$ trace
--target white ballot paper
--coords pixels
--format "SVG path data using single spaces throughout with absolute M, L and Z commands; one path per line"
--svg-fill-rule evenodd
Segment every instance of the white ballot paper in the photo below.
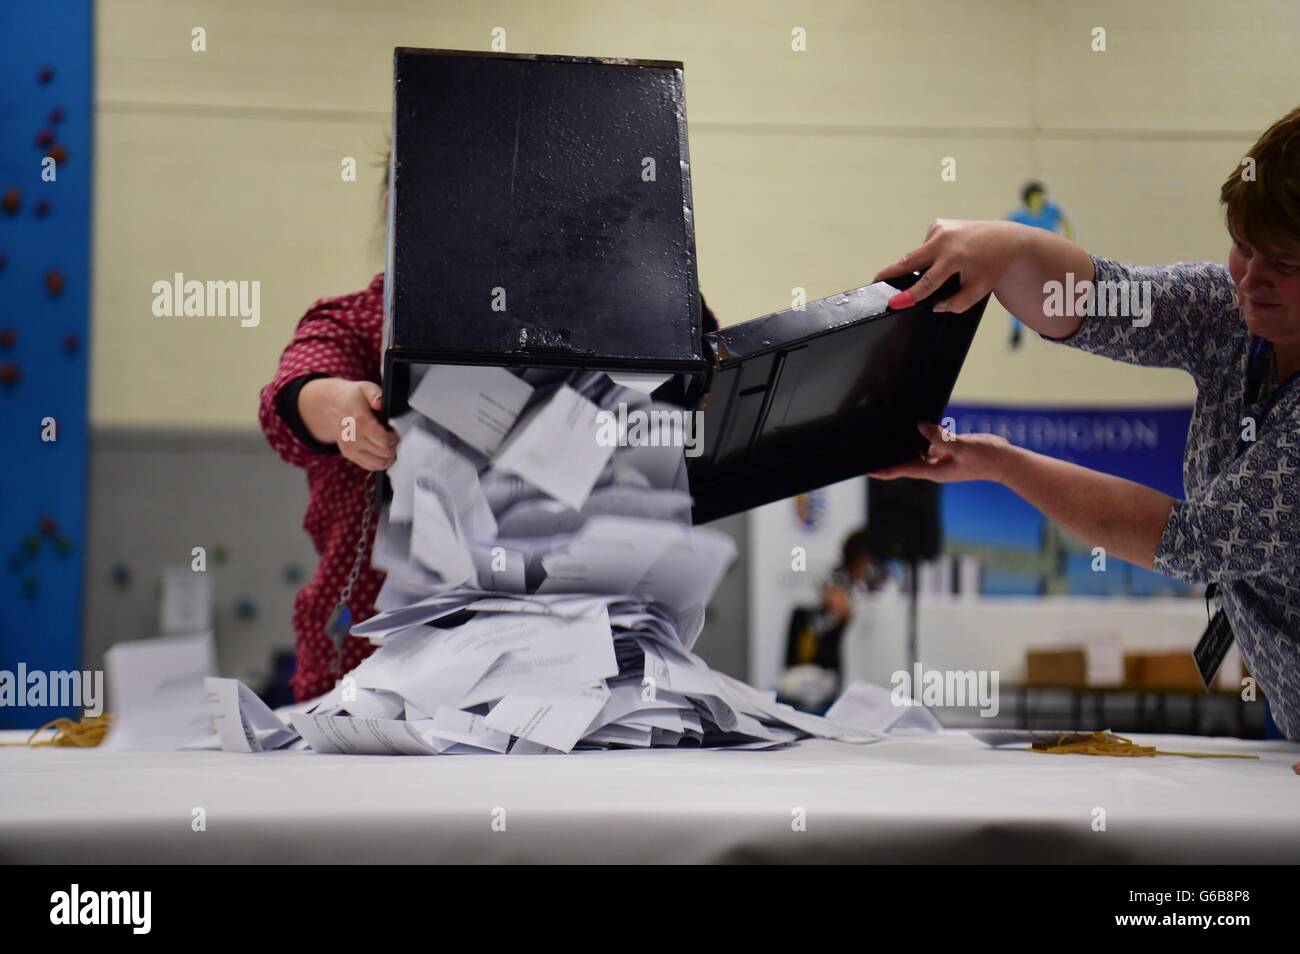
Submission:
M 597 438 L 597 406 L 566 385 L 562 385 L 544 401 L 533 408 L 503 442 L 493 460 L 493 466 L 500 471 L 517 475 L 575 510 L 581 509 L 614 449 L 612 445 L 603 446 Z
M 579 512 L 562 503 L 546 498 L 519 501 L 503 513 L 498 520 L 500 535 L 506 537 L 535 537 L 574 533 L 593 517 L 600 516 L 634 517 L 679 523 L 689 526 L 692 498 L 685 492 L 613 484 L 593 491 Z
M 403 717 L 407 703 L 404 698 L 390 691 L 369 689 L 344 682 L 337 700 L 338 706 L 346 708 L 349 714 L 360 718 L 383 719 L 399 719 Z
M 1083 732 L 1076 730 L 1035 730 L 993 729 L 991 730 L 972 730 L 968 733 L 977 740 L 993 748 L 1011 745 L 1032 745 L 1037 744 L 1050 746 L 1089 739 L 1093 733 L 1089 731 Z
M 671 375 L 659 373 L 620 372 L 610 374 L 610 378 L 617 384 L 646 395 L 650 394 L 668 381 Z
M 173 749 L 194 743 L 211 734 L 212 729 L 204 681 L 215 670 L 215 656 L 211 633 L 197 636 L 144 639 L 118 643 L 109 649 L 104 658 L 108 692 L 108 709 L 115 717 L 104 747 L 119 749 Z
M 431 365 L 408 398 L 411 407 L 454 434 L 471 447 L 488 456 L 495 453 L 533 393 L 533 386 L 503 368 L 471 365 Z
M 313 751 L 326 754 L 417 755 L 436 754 L 436 749 L 420 736 L 414 723 L 406 721 L 357 718 L 296 713 L 291 716 L 293 726 L 309 743 Z
M 410 544 L 410 555 L 426 569 L 436 574 L 442 582 L 453 584 L 477 582 L 473 561 L 452 501 L 443 487 L 428 478 L 422 476 L 417 478 L 414 493 L 414 518 Z
M 431 719 L 421 722 L 421 729 L 427 739 L 436 746 L 442 745 L 441 752 L 449 752 L 462 746 L 504 754 L 510 747 L 511 737 L 509 733 L 496 730 L 487 725 L 482 715 L 440 706 Z
M 298 733 L 284 724 L 247 686 L 237 680 L 211 677 L 204 680 L 210 710 L 223 750 L 253 752 L 275 749 L 298 740 Z
M 547 691 L 525 691 L 513 692 L 503 698 L 487 715 L 484 723 L 491 728 L 564 752 L 571 751 L 608 700 L 610 691 L 602 687 L 570 688 L 558 687 Z
M 526 574 L 525 555 L 520 551 L 498 544 L 494 545 L 480 544 L 472 544 L 470 548 L 471 557 L 480 585 L 489 590 L 502 592 L 523 593 L 526 588 Z
M 471 634 L 444 631 L 425 626 L 415 626 L 387 638 L 383 646 L 359 665 L 352 673 L 358 687 L 387 690 L 414 704 L 426 712 L 433 713 L 441 706 L 460 707 L 466 695 L 500 657 L 502 650 L 499 646 L 476 646 L 466 636 Z
M 398 445 L 397 458 L 387 472 L 394 491 L 389 507 L 389 519 L 397 523 L 410 522 L 414 515 L 414 492 L 417 478 L 423 478 L 436 484 L 449 496 L 467 534 L 474 539 L 489 539 L 497 535 L 496 523 L 473 465 L 444 441 L 420 428 L 409 428 Z
M 404 435 L 390 477 L 394 495 L 379 517 L 372 563 L 387 572 L 376 615 L 351 627 L 351 635 L 369 640 L 377 648 L 323 697 L 287 712 L 292 731 L 266 717 L 247 690 L 217 680 L 214 690 L 223 749 L 248 752 L 258 747 L 345 754 L 520 755 L 689 746 L 703 750 L 769 750 L 812 737 L 859 743 L 882 737 L 854 719 L 824 719 L 778 703 L 774 695 L 712 670 L 692 649 L 704 624 L 707 606 L 737 552 L 733 540 L 720 530 L 693 527 L 684 447 L 664 442 L 665 429 L 625 428 L 616 448 L 597 439 L 597 415 L 630 406 L 661 407 L 633 388 L 653 387 L 654 380 L 612 379 L 600 372 L 529 368 L 516 375 L 499 368 L 436 366 L 426 372 L 409 400 L 414 410 L 394 423 Z
M 690 529 L 674 522 L 628 517 L 603 516 L 592 518 L 566 542 L 540 560 L 546 574 L 538 593 L 636 593 L 645 589 L 645 581 L 654 566 L 673 548 L 689 552 L 695 545 L 691 541 L 702 541 L 697 545 L 709 548 L 712 555 L 725 561 L 721 567 L 709 567 L 705 579 L 719 578 L 735 551 L 729 538 L 717 531 Z M 671 596 L 695 592 L 672 587 Z M 664 576 L 673 575 L 665 567 Z M 671 588 L 664 586 L 667 595 Z
M 935 733 L 941 731 L 942 725 L 928 708 L 906 696 L 896 703 L 890 690 L 874 684 L 859 680 L 852 683 L 826 713 L 828 719 L 880 734 L 905 733 Z
M 461 701 L 462 708 L 502 698 L 514 687 L 521 685 L 549 687 L 589 683 L 619 674 L 619 666 L 615 656 L 607 612 L 602 606 L 594 615 L 573 619 L 529 613 L 499 618 L 486 614 L 463 626 L 460 630 L 468 630 L 476 625 L 487 633 L 476 639 L 472 633 L 464 637 L 500 654 L 492 667 Z

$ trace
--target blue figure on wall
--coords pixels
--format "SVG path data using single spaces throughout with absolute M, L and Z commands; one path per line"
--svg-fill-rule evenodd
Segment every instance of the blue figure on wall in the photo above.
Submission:
M 1063 209 L 1048 197 L 1046 186 L 1038 180 L 1030 180 L 1024 184 L 1021 190 L 1022 205 L 1007 216 L 1008 220 L 1058 233 L 1070 240 L 1074 240 L 1074 229 Z M 1012 349 L 1018 348 L 1022 340 L 1023 325 L 1015 315 L 1011 315 L 1011 328 L 1010 345 Z

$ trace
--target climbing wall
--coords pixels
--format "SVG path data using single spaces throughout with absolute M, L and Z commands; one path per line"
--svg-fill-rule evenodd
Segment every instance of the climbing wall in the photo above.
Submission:
M 0 671 L 58 671 L 80 668 L 83 561 L 85 550 L 87 449 L 87 373 L 92 134 L 92 6 L 89 0 L 62 0 L 58 3 L 12 2 L 0 5 L 0 440 Z M 34 727 L 72 707 L 0 705 L 0 728 Z

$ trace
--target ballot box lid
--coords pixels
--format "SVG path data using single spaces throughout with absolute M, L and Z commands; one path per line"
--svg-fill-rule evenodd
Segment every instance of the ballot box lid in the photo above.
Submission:
M 394 60 L 394 103 L 384 347 L 390 359 L 419 362 L 531 365 L 701 373 L 709 368 L 701 331 L 682 65 L 676 62 L 398 48 Z
M 701 410 L 703 431 L 698 454 L 686 458 L 697 524 L 816 489 L 914 458 L 928 445 L 915 426 L 921 421 L 939 422 L 987 303 L 987 296 L 962 314 L 935 313 L 932 306 L 958 290 L 955 276 L 930 298 L 905 310 L 891 311 L 887 304 L 895 289 L 909 288 L 920 276 L 914 274 L 866 286 L 725 328 L 706 337 L 716 360 L 711 380 L 690 399 Z

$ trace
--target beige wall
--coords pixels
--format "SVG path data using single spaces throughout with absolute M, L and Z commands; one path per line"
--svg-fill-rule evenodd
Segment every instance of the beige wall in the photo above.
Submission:
M 373 245 L 379 172 L 369 164 L 383 149 L 390 99 L 391 50 L 395 45 L 488 49 L 492 27 L 505 27 L 510 51 L 681 59 L 686 70 L 701 282 L 724 323 L 787 307 L 795 285 L 815 298 L 866 282 L 881 264 L 917 242 L 932 217 L 1000 217 L 1014 206 L 1023 179 L 1042 177 L 1075 220 L 1081 242 L 1093 251 L 1133 261 L 1222 258 L 1227 244 L 1215 205 L 1218 184 L 1263 127 L 1300 100 L 1300 4 L 1292 0 L 1094 0 L 823 0 L 813 3 L 665 0 L 547 0 L 543 2 L 383 2 L 379 0 L 102 0 L 98 8 L 93 413 L 94 425 L 254 427 L 256 399 L 297 319 L 313 298 L 359 288 L 379 266 Z M 1006 350 L 1006 315 L 995 306 L 986 319 L 958 388 L 961 398 L 1037 402 L 1183 401 L 1190 386 L 1177 373 L 1138 371 L 1031 341 L 1020 354 Z M 154 318 L 151 285 L 179 271 L 191 278 L 261 280 L 261 325 L 243 329 L 234 321 Z M 343 156 L 359 159 L 360 182 L 339 181 Z M 190 30 L 206 28 L 208 52 L 190 52 Z M 957 159 L 957 182 L 939 180 L 944 156 Z M 1107 52 L 1091 52 L 1091 29 L 1107 29 Z M 807 52 L 789 49 L 793 27 L 807 30 Z

